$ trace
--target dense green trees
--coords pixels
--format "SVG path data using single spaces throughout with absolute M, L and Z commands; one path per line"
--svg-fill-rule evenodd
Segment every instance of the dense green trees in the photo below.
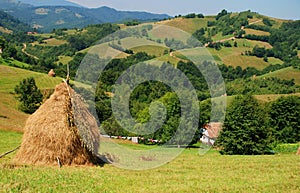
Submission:
M 200 28 L 200 29 L 194 32 L 193 35 L 196 39 L 197 39 L 203 44 L 207 43 L 212 41 L 211 38 L 206 36 L 205 30 L 204 28 Z
M 3 49 L 5 48 L 6 41 L 1 35 L 0 37 L 0 48 Z
M 267 122 L 264 109 L 259 105 L 258 101 L 251 96 L 247 95 L 248 96 L 239 96 L 234 99 L 230 107 L 228 108 L 223 128 L 217 140 L 217 144 L 221 149 L 221 153 L 224 154 L 234 155 L 235 154 L 249 155 L 258 154 L 263 154 L 269 151 L 272 138 L 271 137 L 271 130 L 267 126 Z
M 26 113 L 32 113 L 39 108 L 43 99 L 43 96 L 41 92 L 36 85 L 34 78 L 30 77 L 31 78 L 23 79 L 20 83 L 20 84 L 15 87 L 15 92 L 18 96 L 18 100 L 20 101 L 20 109 Z
M 270 118 L 270 127 L 274 128 L 275 139 L 280 143 L 296 143 L 300 141 L 300 97 L 296 96 L 290 96 L 288 97 L 282 97 L 271 103 L 269 112 Z
M 274 77 L 270 77 L 268 78 L 263 78 L 265 79 L 259 78 L 254 79 L 249 78 L 245 79 L 237 79 L 234 81 L 228 82 L 226 85 L 227 89 L 227 93 L 228 95 L 249 94 L 257 95 L 268 94 L 286 94 L 295 93 L 300 91 L 300 87 L 297 85 L 295 85 L 294 80 L 282 80 L 278 78 Z

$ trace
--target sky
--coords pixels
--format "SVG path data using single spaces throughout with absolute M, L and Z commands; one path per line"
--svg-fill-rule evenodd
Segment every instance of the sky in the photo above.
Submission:
M 67 0 L 88 7 L 93 8 L 97 7 L 106 6 L 119 10 L 134 11 L 145 11 L 155 13 L 164 13 L 173 16 L 180 14 L 184 15 L 188 13 L 202 13 L 205 15 L 215 15 L 223 9 L 225 9 L 231 12 L 238 12 L 242 11 L 249 10 L 265 15 L 277 18 L 286 19 L 300 19 L 300 0 Z

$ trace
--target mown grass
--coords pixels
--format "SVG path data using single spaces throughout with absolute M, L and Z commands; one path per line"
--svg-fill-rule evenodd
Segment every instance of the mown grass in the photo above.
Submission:
M 169 49 L 165 47 L 150 45 L 146 45 L 148 46 L 140 46 L 132 48 L 130 49 L 134 51 L 134 53 L 141 52 L 145 52 L 150 55 L 156 56 L 157 57 L 161 56 L 165 54 L 165 51 L 169 51 Z
M 272 44 L 271 46 L 268 42 L 265 42 L 253 40 L 244 40 L 247 41 L 249 44 L 250 42 L 251 47 L 253 48 L 255 46 L 263 47 L 267 49 L 268 49 L 272 48 Z
M 273 47 L 269 44 L 265 42 L 255 41 L 243 39 L 237 39 L 233 41 L 237 41 L 237 47 L 224 47 L 223 46 L 221 50 L 216 50 L 212 48 L 208 48 L 208 50 L 212 55 L 218 63 L 223 63 L 229 66 L 235 66 L 233 67 L 241 66 L 243 69 L 249 67 L 254 67 L 260 70 L 261 70 L 270 65 L 271 64 L 280 64 L 284 63 L 280 60 L 275 58 L 268 58 L 268 62 L 264 62 L 263 58 L 259 58 L 254 56 L 248 56 L 244 55 L 246 51 L 252 51 L 253 47 L 256 46 L 268 48 L 272 48 Z
M 13 95 L 15 86 L 19 84 L 22 79 L 30 77 L 34 77 L 36 81 L 37 86 L 41 89 L 45 89 L 54 88 L 56 84 L 60 83 L 63 80 L 60 78 L 54 78 L 50 77 L 46 74 L 39 73 L 17 68 L 3 65 L 0 65 L 0 128 L 10 130 L 22 131 L 23 128 L 28 115 L 18 110 L 18 102 L 14 94 Z
M 300 187 L 299 182 L 299 174 L 300 170 L 299 165 L 300 157 L 292 153 L 282 154 L 267 156 L 223 156 L 213 150 L 202 156 L 198 153 L 199 149 L 186 149 L 179 157 L 163 166 L 155 169 L 140 171 L 125 170 L 109 165 L 94 167 L 69 167 L 63 166 L 62 168 L 46 166 L 25 166 L 15 165 L 10 162 L 14 154 L 0 160 L 0 185 L 3 192 L 298 192 Z M 4 131 L 0 131 L 1 139 L 0 143 L 1 151 L 12 149 L 21 142 L 21 135 L 17 133 Z M 10 140 L 10 145 L 6 144 Z
M 7 92 L 12 92 L 14 88 L 22 79 L 26 78 L 31 77 L 35 78 L 37 85 L 40 89 L 53 88 L 59 83 L 62 82 L 62 79 L 58 77 L 50 77 L 46 74 L 39 73 L 35 72 L 8 66 L 2 65 L 0 65 L 0 83 L 1 87 L 0 88 L 0 92 L 4 92 L 9 93 Z
M 68 43 L 66 40 L 62 40 L 54 38 L 49 39 L 45 40 L 46 44 L 42 44 L 42 45 L 49 46 L 57 46 Z
M 261 78 L 268 77 L 277 77 L 281 79 L 289 80 L 294 79 L 294 82 L 298 85 L 300 85 L 300 69 L 297 69 L 292 67 L 289 67 L 282 69 L 272 72 L 266 74 L 262 76 L 260 76 Z
M 268 36 L 271 34 L 268 32 L 263 31 L 252 29 L 245 29 L 246 34 L 251 34 L 261 36 Z
M 162 21 L 157 24 L 159 24 L 168 25 L 173 27 L 178 28 L 182 30 L 192 34 L 193 33 L 197 30 L 201 28 L 207 27 L 207 22 L 210 21 L 214 21 L 215 19 L 211 17 L 206 17 L 204 18 L 195 18 L 191 19 L 181 18 L 177 18 L 169 20 Z
M 277 58 L 272 57 L 268 57 L 268 63 L 273 64 L 271 65 L 279 64 L 280 64 L 280 65 L 284 63 L 283 61 Z
M 22 137 L 22 133 L 13 131 L 1 130 L 0 128 L 0 155 L 13 149 L 17 147 L 21 144 Z M 0 158 L 0 163 L 5 163 L 9 161 L 14 157 L 15 153 L 16 152 L 9 154 L 6 156 L 2 158 Z
M 13 94 L 2 92 L 0 92 L 0 128 L 7 130 L 9 130 L 22 131 L 25 125 L 26 119 L 27 119 L 29 115 L 22 112 L 18 110 L 18 102 Z
M 232 34 L 224 36 L 223 37 L 222 33 L 219 33 L 214 36 L 212 38 L 213 41 L 218 41 L 230 38 L 234 37 L 234 35 Z
M 295 93 L 291 94 L 274 94 L 258 95 L 253 96 L 259 101 L 263 103 L 270 102 L 274 101 L 281 97 L 294 96 L 300 96 L 300 93 Z
M 62 63 L 64 65 L 68 64 L 73 58 L 74 57 L 68 56 L 59 56 L 58 59 L 59 59 L 57 63 L 60 64 L 58 63 Z
M 0 58 L 0 64 L 8 66 L 15 66 L 21 68 L 29 68 L 30 66 L 29 64 L 21 62 L 16 60 L 10 59 L 6 59 Z
M 227 65 L 230 66 L 236 67 L 239 66 L 243 68 L 243 69 L 249 67 L 254 67 L 260 70 L 261 70 L 268 66 L 270 64 L 266 62 L 261 58 L 258 58 L 254 56 L 247 56 L 243 55 L 242 57 L 241 53 L 250 49 L 244 48 L 237 48 L 233 47 L 231 48 L 223 48 L 219 51 L 216 50 L 211 48 L 208 48 L 209 52 L 215 57 L 213 58 L 221 58 L 222 62 Z

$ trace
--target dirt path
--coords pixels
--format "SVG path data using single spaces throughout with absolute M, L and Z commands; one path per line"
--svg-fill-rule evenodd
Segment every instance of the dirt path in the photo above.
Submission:
M 257 20 L 259 21 L 255 21 L 248 24 L 248 25 L 252 25 L 256 23 L 262 22 L 264 20 Z
M 21 51 L 25 54 L 30 57 L 32 57 L 37 60 L 39 59 L 39 58 L 26 52 L 26 50 L 27 46 L 24 42 L 23 47 Z

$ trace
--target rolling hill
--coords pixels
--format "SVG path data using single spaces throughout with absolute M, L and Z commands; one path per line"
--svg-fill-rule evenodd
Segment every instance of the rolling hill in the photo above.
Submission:
M 61 82 L 61 78 L 57 78 L 49 77 L 48 75 L 40 73 L 30 71 L 13 67 L 6 66 L 4 65 L 0 65 L 0 86 L 1 84 L 0 91 L 0 128 L 5 130 L 9 130 L 22 131 L 24 125 L 26 120 L 29 115 L 22 112 L 18 110 L 18 103 L 13 92 L 14 92 L 14 88 L 22 79 L 30 77 L 34 77 L 36 81 L 37 85 L 41 90 L 48 89 L 54 89 L 55 85 Z
M 260 76 L 260 78 L 271 77 L 277 77 L 281 79 L 287 80 L 294 79 L 295 84 L 296 84 L 300 85 L 300 69 L 295 68 L 291 67 L 287 67 L 273 72 L 268 73 L 262 76 Z
M 133 20 L 148 21 L 159 20 L 171 17 L 165 14 L 154 14 L 146 12 L 128 11 L 118 11 L 114 9 L 107 7 L 92 8 L 92 9 L 83 7 L 75 6 L 71 4 L 63 5 L 66 1 L 43 1 L 39 3 L 33 3 L 33 5 L 23 3 L 19 1 L 9 0 L 0 0 L 0 9 L 1 9 L 25 23 L 29 24 L 33 27 L 38 29 L 44 32 L 49 32 L 54 29 L 63 28 L 81 28 L 86 26 L 90 24 L 109 23 L 115 23 Z M 34 1 L 28 0 L 22 2 L 32 3 Z
M 3 11 L 0 10 L 0 28 L 1 26 L 0 32 L 7 33 L 18 32 L 23 31 L 30 31 L 31 29 L 29 25 L 22 22 L 16 18 L 8 14 Z
M 257 46 L 269 50 L 273 49 L 273 44 L 266 41 L 254 40 L 248 39 L 244 37 L 236 37 L 233 33 L 224 35 L 220 31 L 211 36 L 214 43 L 223 42 L 227 42 L 231 46 L 226 46 L 222 45 L 220 50 L 208 46 L 207 48 L 217 63 L 229 66 L 236 67 L 240 66 L 242 70 L 252 67 L 261 72 L 266 68 L 272 65 L 277 65 L 277 69 L 271 69 L 265 72 L 263 76 L 257 76 L 257 78 L 274 77 L 287 80 L 294 79 L 296 85 L 300 85 L 299 79 L 300 73 L 298 69 L 286 66 L 286 62 L 278 58 L 269 56 L 266 61 L 263 57 L 258 57 L 254 55 L 245 54 L 246 52 L 251 51 Z M 93 34 L 92 30 L 101 31 L 101 25 L 96 27 L 89 27 L 78 30 L 66 30 L 60 36 L 54 33 L 46 34 L 36 34 L 37 37 L 43 39 L 41 42 L 37 41 L 28 45 L 26 52 L 33 55 L 39 53 L 40 55 L 44 54 L 39 50 L 54 50 L 50 48 L 66 45 L 70 47 L 69 36 L 84 37 L 88 34 Z M 134 53 L 141 52 L 146 52 L 150 55 L 156 56 L 160 62 L 169 62 L 175 65 L 180 61 L 186 62 L 187 60 L 178 52 L 169 50 L 164 47 L 155 46 L 157 42 L 152 41 L 153 46 L 141 46 L 135 45 L 140 39 L 131 39 L 127 42 L 120 41 L 120 46 L 124 48 L 131 47 Z M 208 36 L 208 31 L 218 26 L 208 26 L 208 22 L 216 22 L 216 16 L 207 16 L 203 18 L 187 18 L 181 17 L 162 21 L 154 23 L 172 26 L 188 32 L 193 33 L 202 28 L 208 28 L 204 35 Z M 252 12 L 252 17 L 247 19 L 249 25 L 244 28 L 247 35 L 266 36 L 271 36 L 273 32 L 269 32 L 263 29 L 277 29 L 283 23 L 287 23 L 288 21 L 266 17 Z M 78 11 L 84 9 L 77 7 L 63 7 L 59 8 L 54 6 L 44 6 L 42 7 L 30 7 L 40 16 L 35 18 L 41 20 L 45 19 L 51 15 L 56 20 L 60 14 L 64 15 L 73 14 L 70 10 L 74 10 Z M 94 18 L 101 13 L 107 16 L 111 13 L 114 13 L 109 17 L 101 19 L 107 20 L 109 19 L 114 21 L 126 17 L 133 12 L 119 12 L 107 7 L 103 7 L 96 9 L 85 9 L 89 11 L 81 14 L 94 15 L 89 18 Z M 88 48 L 83 50 L 79 50 L 72 55 L 68 54 L 60 53 L 62 55 L 57 55 L 58 61 L 55 61 L 54 65 L 71 63 L 77 53 L 81 54 L 90 49 Z M 1 74 L 2 82 L 5 83 L 4 79 L 8 76 L 6 82 L 13 82 L 9 89 L 11 93 L 15 84 L 17 84 L 21 77 L 36 76 L 31 73 L 23 73 L 18 71 L 19 77 L 13 80 L 9 74 Z M 280 95 L 268 96 L 262 95 L 258 97 L 261 101 L 269 101 L 277 98 Z M 16 109 L 15 100 L 8 92 L 1 95 L 13 102 L 12 108 Z M 273 23 L 272 27 L 268 27 L 263 23 L 262 18 L 267 18 Z M 27 64 L 17 62 L 14 60 L 16 66 L 23 67 L 28 67 Z M 118 58 L 124 58 L 132 54 L 122 53 Z M 139 12 L 141 18 L 143 15 L 148 13 Z M 43 81 L 37 77 L 38 84 Z M 255 25 L 257 29 L 253 29 L 250 25 Z M 7 71 L 7 67 L 3 67 L 3 72 Z M 86 21 L 78 19 L 77 22 L 82 21 L 83 23 Z M 127 28 L 123 24 L 121 28 Z M 151 29 L 148 36 L 151 37 Z M 164 38 L 160 39 L 162 43 Z M 150 23 L 144 25 L 154 24 Z M 52 83 L 51 86 L 56 84 Z M 101 10 L 98 14 L 98 10 Z
M 38 6 L 36 7 L 41 6 L 68 6 L 83 7 L 75 3 L 69 2 L 71 1 L 61 0 L 37 0 L 39 1 L 35 0 L 20 0 L 20 2 L 27 4 L 33 5 L 34 6 Z

